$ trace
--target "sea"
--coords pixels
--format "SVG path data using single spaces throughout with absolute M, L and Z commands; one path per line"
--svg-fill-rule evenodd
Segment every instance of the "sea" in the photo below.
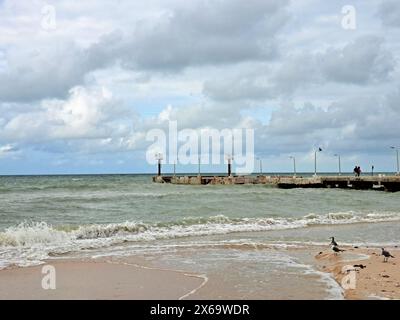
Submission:
M 334 236 L 338 244 L 376 248 L 400 246 L 400 194 L 370 190 L 318 189 L 283 189 L 262 185 L 216 185 L 197 186 L 152 183 L 152 175 L 62 175 L 58 176 L 0 176 L 0 269 L 10 267 L 24 267 L 41 264 L 52 259 L 99 258 L 122 259 L 136 256 L 146 260 L 149 264 L 166 268 L 184 270 L 204 275 L 209 280 L 207 294 L 201 295 L 201 290 L 192 298 L 225 299 L 339 299 L 344 296 L 341 288 L 330 275 L 320 271 L 315 264 L 314 254 L 329 247 L 329 237 Z

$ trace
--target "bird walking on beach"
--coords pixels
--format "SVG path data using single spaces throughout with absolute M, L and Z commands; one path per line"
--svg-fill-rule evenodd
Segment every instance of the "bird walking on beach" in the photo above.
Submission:
M 335 245 L 332 245 L 332 250 L 333 250 L 335 255 L 337 255 L 337 253 L 346 251 L 342 249 L 337 248 L 339 247 Z
M 395 257 L 391 255 L 388 251 L 383 248 L 381 248 L 382 250 L 382 254 L 384 257 L 384 262 L 387 262 L 389 257 L 394 258 L 395 258 Z
M 333 246 L 338 246 L 337 242 L 335 241 L 334 237 L 331 237 L 329 238 L 331 241 L 330 245 Z

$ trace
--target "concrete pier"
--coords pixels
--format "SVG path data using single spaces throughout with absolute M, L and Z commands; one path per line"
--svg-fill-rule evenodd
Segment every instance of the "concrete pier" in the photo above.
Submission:
M 274 186 L 280 188 L 335 188 L 365 190 L 381 190 L 393 192 L 400 191 L 400 176 L 386 176 L 382 175 L 357 177 L 351 176 L 320 176 L 304 177 L 298 176 L 294 177 L 286 176 L 267 176 L 263 175 L 257 176 L 187 176 L 157 176 L 153 177 L 153 182 L 160 183 L 166 183 L 188 185 L 221 185 L 254 184 L 260 184 Z

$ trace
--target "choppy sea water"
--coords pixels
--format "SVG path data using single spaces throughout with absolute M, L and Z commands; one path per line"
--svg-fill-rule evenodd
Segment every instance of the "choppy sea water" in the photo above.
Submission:
M 308 298 L 307 291 L 313 298 L 338 298 L 341 290 L 325 275 L 317 272 L 313 266 L 312 257 L 301 251 L 287 249 L 314 246 L 325 246 L 329 243 L 328 238 L 333 235 L 343 244 L 374 246 L 392 246 L 400 244 L 400 193 L 328 189 L 295 189 L 287 190 L 258 185 L 222 186 L 189 186 L 152 183 L 149 175 L 98 175 L 94 176 L 52 176 L 0 177 L 0 269 L 11 265 L 26 266 L 42 263 L 46 259 L 53 259 L 73 257 L 125 257 L 131 255 L 139 255 L 175 268 L 182 267 L 209 275 L 224 282 L 227 287 L 231 286 L 232 296 L 239 298 Z M 315 277 L 315 288 L 309 285 L 309 277 Z M 295 287 L 303 289 L 296 294 Z M 215 298 L 224 298 L 216 294 Z

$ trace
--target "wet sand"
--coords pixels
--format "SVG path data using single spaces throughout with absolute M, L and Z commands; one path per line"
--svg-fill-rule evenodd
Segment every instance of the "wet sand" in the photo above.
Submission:
M 249 292 L 245 296 L 240 296 L 231 283 L 221 275 L 217 277 L 174 268 L 163 268 L 159 266 L 155 266 L 140 257 L 131 256 L 117 259 L 53 260 L 48 261 L 43 265 L 23 268 L 16 267 L 0 270 L 0 299 L 120 299 L 148 300 L 157 299 L 251 299 L 263 298 L 274 299 L 289 299 L 301 296 L 301 293 L 292 295 L 285 291 L 280 292 L 276 291 L 272 297 Z M 343 247 L 346 251 L 335 256 L 329 249 L 320 252 L 321 247 L 308 247 L 305 252 L 315 257 L 316 268 L 331 275 L 340 284 L 351 276 L 355 276 L 354 288 L 344 288 L 343 292 L 346 299 L 400 299 L 400 249 L 386 248 L 396 257 L 384 263 L 379 249 Z M 42 280 L 45 275 L 41 271 L 44 265 L 52 265 L 56 269 L 56 290 L 43 290 L 42 285 Z M 309 276 L 309 281 L 316 281 L 316 277 Z M 266 290 L 271 290 L 270 284 L 266 283 Z M 349 266 L 350 271 L 344 271 L 344 266 Z M 292 290 L 302 291 L 301 287 Z
M 379 248 L 359 248 L 343 247 L 346 251 L 337 255 L 333 254 L 330 250 L 321 252 L 315 256 L 321 270 L 332 274 L 338 283 L 344 285 L 344 293 L 345 299 L 353 300 L 376 299 L 400 299 L 400 250 L 392 248 L 385 248 L 396 258 L 389 258 L 389 262 L 383 262 L 383 257 Z
M 66 259 L 48 261 L 43 265 L 31 267 L 14 267 L 0 271 L 0 299 L 80 299 L 122 299 L 147 300 L 160 299 L 211 300 L 232 299 L 236 300 L 253 299 L 316 299 L 324 293 L 323 284 L 318 282 L 319 276 L 314 274 L 304 276 L 300 283 L 292 283 L 293 277 L 271 281 L 266 280 L 260 292 L 260 286 L 252 288 L 248 280 L 257 282 L 261 279 L 251 279 L 244 277 L 240 268 L 222 266 L 216 270 L 205 274 L 193 272 L 190 267 L 186 266 L 181 271 L 181 264 L 167 267 L 157 259 L 149 261 L 136 256 L 127 257 L 73 260 Z M 48 265 L 54 266 L 56 270 L 56 290 L 44 290 L 41 283 L 44 276 L 42 268 Z M 317 283 L 320 288 L 318 293 L 310 289 L 308 282 Z M 243 284 L 249 285 L 250 290 L 242 290 Z
M 166 270 L 149 269 L 140 265 L 137 258 L 135 264 L 110 263 L 105 261 L 49 261 L 48 264 L 54 266 L 56 270 L 56 289 L 43 290 L 42 285 L 42 280 L 45 275 L 41 273 L 44 265 L 22 268 L 13 268 L 0 271 L 0 299 L 32 299 L 36 300 L 59 299 L 76 299 L 80 300 L 91 299 L 131 299 L 135 300 L 166 299 L 177 299 L 184 298 L 194 292 L 205 280 L 195 275 Z

